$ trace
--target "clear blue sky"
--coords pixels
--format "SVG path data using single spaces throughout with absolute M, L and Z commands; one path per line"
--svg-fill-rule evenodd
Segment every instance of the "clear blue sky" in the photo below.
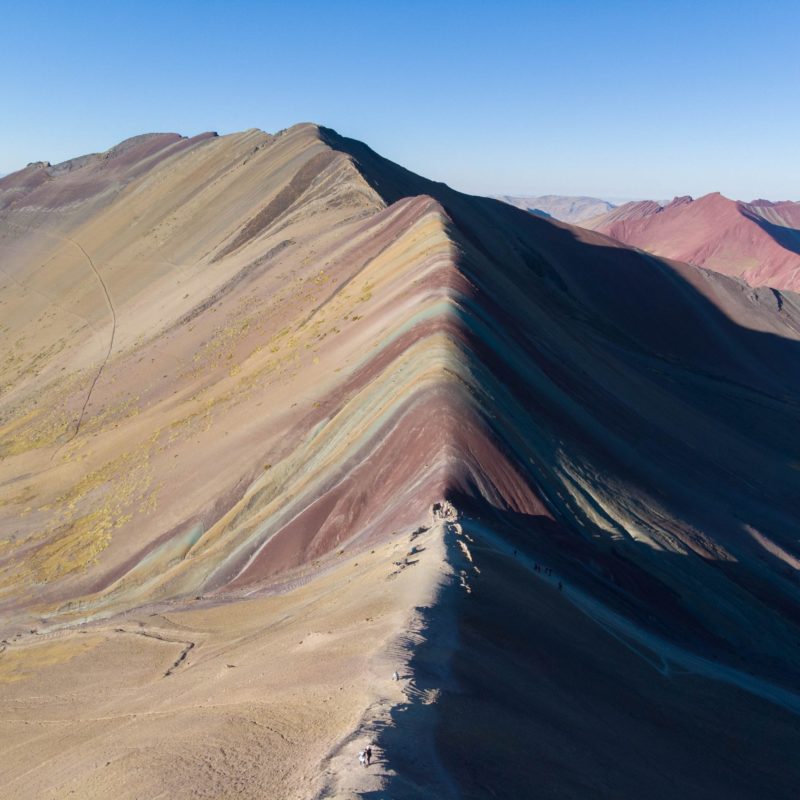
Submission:
M 559 0 L 520 2 L 347 2 L 215 2 L 168 0 L 137 2 L 48 2 L 0 0 L 3 52 L 0 74 L 0 174 L 37 160 L 56 161 L 107 148 L 127 136 L 154 130 L 194 134 L 208 129 L 226 133 L 255 126 L 271 132 L 300 121 L 315 121 L 364 141 L 383 154 L 420 173 L 474 193 L 583 193 L 611 197 L 665 197 L 718 190 L 734 198 L 800 199 L 800 0 L 737 1 Z

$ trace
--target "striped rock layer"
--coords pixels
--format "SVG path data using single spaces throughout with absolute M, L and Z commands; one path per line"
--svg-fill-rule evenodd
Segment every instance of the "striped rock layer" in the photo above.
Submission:
M 198 595 L 238 596 L 303 580 L 347 551 L 363 548 L 426 520 L 431 505 L 443 498 L 510 541 L 523 542 L 603 605 L 677 642 L 744 662 L 747 668 L 788 682 L 800 652 L 800 529 L 796 515 L 800 494 L 800 304 L 798 298 L 625 247 L 599 234 L 540 219 L 498 201 L 464 195 L 415 175 L 328 129 L 304 123 L 272 136 L 256 130 L 220 137 L 141 136 L 104 154 L 53 167 L 38 163 L 0 181 L 0 238 L 3 358 L 0 374 L 0 611 L 12 627 L 98 618 L 139 605 Z

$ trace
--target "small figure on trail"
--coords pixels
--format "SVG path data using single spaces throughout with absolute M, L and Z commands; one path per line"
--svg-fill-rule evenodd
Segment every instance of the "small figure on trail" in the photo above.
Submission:
M 359 763 L 360 765 L 366 767 L 366 751 L 362 749 L 359 753 L 358 757 Z
M 392 675 L 394 681 L 398 681 L 400 678 L 399 674 L 397 670 L 396 669 L 393 673 L 393 677 Z
M 365 753 L 366 757 L 366 764 L 368 767 L 371 763 L 372 754 L 372 750 L 371 746 L 367 746 Z
M 517 555 L 517 551 L 515 548 L 513 552 L 514 557 L 518 556 Z
M 558 582 L 558 587 L 559 591 L 562 591 L 563 589 L 563 585 L 561 581 Z

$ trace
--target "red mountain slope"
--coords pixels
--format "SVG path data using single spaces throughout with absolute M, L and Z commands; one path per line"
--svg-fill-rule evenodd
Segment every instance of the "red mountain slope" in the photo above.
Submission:
M 754 286 L 765 285 L 780 289 L 798 291 L 800 285 L 800 203 L 759 200 L 748 203 L 730 200 L 717 192 L 694 200 L 690 197 L 678 197 L 666 206 L 650 201 L 628 203 L 606 214 L 581 223 L 583 227 L 599 231 L 625 243 L 659 255 L 706 267 L 721 273 L 742 278 Z

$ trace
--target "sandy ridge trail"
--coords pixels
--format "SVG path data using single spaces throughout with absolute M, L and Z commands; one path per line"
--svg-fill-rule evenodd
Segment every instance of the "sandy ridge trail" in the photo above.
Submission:
M 454 544 L 453 520 L 424 519 L 424 524 L 391 533 L 386 541 L 351 551 L 332 568 L 289 590 L 244 598 L 176 602 L 167 607 L 144 607 L 104 621 L 15 637 L 0 658 L 0 747 L 9 757 L 0 764 L 0 786 L 18 798 L 155 798 L 280 798 L 294 800 L 375 796 L 411 798 L 458 796 L 437 756 L 434 742 L 438 695 L 449 682 L 449 657 L 455 646 L 452 592 L 462 592 L 453 558 L 464 560 Z M 442 646 L 429 670 L 409 663 L 433 636 Z M 358 765 L 358 751 L 372 743 L 373 763 L 366 769 Z
M 410 606 L 399 630 L 378 649 L 364 674 L 372 688 L 370 703 L 354 730 L 333 749 L 326 760 L 324 784 L 313 800 L 355 800 L 362 797 L 387 797 L 419 800 L 430 797 L 455 798 L 460 794 L 438 758 L 435 745 L 436 702 L 441 690 L 450 683 L 449 658 L 456 644 L 454 610 L 447 596 L 458 583 L 457 570 L 453 564 L 455 535 L 460 530 L 455 509 L 447 502 L 435 505 L 430 526 L 421 526 L 409 538 L 410 548 L 405 558 L 395 563 L 397 570 L 388 577 L 393 578 L 404 570 L 413 567 L 414 583 Z M 418 647 L 432 636 L 444 641 L 431 674 L 429 665 L 425 675 L 416 674 L 412 661 Z M 358 755 L 368 746 L 372 747 L 372 763 L 366 768 L 359 763 Z M 442 636 L 441 624 L 444 620 L 449 635 Z M 430 617 L 437 619 L 435 632 Z M 396 670 L 399 680 L 392 679 Z

